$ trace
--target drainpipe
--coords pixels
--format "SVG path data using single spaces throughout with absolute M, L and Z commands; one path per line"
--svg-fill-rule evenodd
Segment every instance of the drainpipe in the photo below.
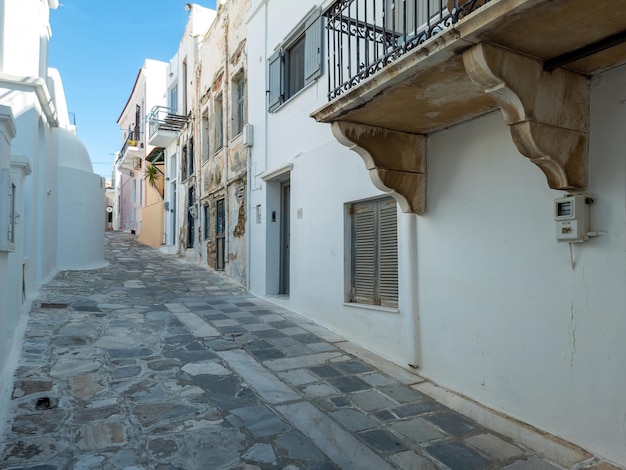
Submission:
M 269 144 L 268 146 L 269 132 L 268 126 L 269 120 L 269 113 L 267 109 L 264 110 L 264 132 L 265 136 L 264 141 L 264 165 L 263 172 L 268 171 L 268 154 Z M 265 21 L 264 30 L 264 53 L 267 57 L 268 47 L 268 7 L 267 0 L 264 0 L 264 23 Z M 265 89 L 269 91 L 269 69 L 267 66 L 267 58 L 266 56 L 264 61 L 265 77 Z M 266 108 L 269 96 L 266 93 L 266 101 L 263 106 Z
M 404 277 L 406 280 L 403 284 L 405 292 L 402 297 L 406 306 L 404 324 L 407 337 L 408 355 L 408 365 L 413 368 L 420 367 L 419 319 L 418 298 L 418 263 L 417 228 L 417 215 L 413 214 L 402 214 L 400 220 L 404 221 L 404 226 L 402 231 L 407 235 L 402 239 L 406 240 L 407 246 L 402 248 L 406 255 L 401 258 L 404 259 Z

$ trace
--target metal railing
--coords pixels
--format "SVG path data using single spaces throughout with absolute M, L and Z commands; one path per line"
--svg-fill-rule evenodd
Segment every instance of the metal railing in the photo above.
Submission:
M 489 0 L 338 0 L 325 11 L 328 51 L 328 99 L 332 100 L 350 89 L 434 36 L 455 24 L 463 17 L 489 2 Z
M 162 131 L 179 132 L 183 126 L 187 123 L 187 117 L 173 113 L 171 109 L 163 106 L 154 106 L 147 118 L 149 130 L 149 140 L 157 131 Z
M 120 152 L 120 156 L 123 157 L 130 146 L 131 147 L 137 147 L 139 140 L 139 132 L 134 130 L 129 130 L 128 133 L 127 137 L 122 147 Z

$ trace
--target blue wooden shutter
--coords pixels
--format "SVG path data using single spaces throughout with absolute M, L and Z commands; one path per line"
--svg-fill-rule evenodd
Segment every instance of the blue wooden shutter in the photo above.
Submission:
M 271 112 L 284 102 L 284 54 L 282 50 L 279 50 L 270 57 L 268 61 L 269 88 L 268 93 L 268 110 Z
M 319 10 L 316 10 L 305 22 L 305 79 L 305 85 L 319 77 L 322 71 L 322 18 Z

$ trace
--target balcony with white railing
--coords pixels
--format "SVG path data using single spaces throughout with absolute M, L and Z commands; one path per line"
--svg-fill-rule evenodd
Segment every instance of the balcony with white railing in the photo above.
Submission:
M 318 122 L 331 123 L 337 140 L 363 155 L 378 188 L 402 195 L 397 198 L 403 210 L 420 214 L 425 211 L 426 151 L 424 139 L 427 135 L 500 109 L 520 152 L 540 167 L 546 175 L 549 186 L 556 189 L 584 188 L 587 183 L 588 77 L 626 63 L 626 11 L 611 0 L 415 0 L 336 0 L 323 13 L 326 23 L 328 103 L 311 114 Z M 548 142 L 557 142 L 560 147 L 550 148 Z
M 187 124 L 188 118 L 184 116 L 173 113 L 171 109 L 163 106 L 154 106 L 147 117 L 149 133 L 148 144 L 157 147 L 165 147 L 175 140 L 178 136 L 181 129 Z

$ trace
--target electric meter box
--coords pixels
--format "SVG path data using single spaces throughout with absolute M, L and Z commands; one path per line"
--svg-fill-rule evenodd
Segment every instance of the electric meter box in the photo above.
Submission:
M 587 197 L 583 195 L 569 195 L 562 198 L 559 198 L 554 201 L 554 205 L 556 226 L 556 239 L 560 242 L 582 242 L 589 239 L 589 206 L 587 202 Z

